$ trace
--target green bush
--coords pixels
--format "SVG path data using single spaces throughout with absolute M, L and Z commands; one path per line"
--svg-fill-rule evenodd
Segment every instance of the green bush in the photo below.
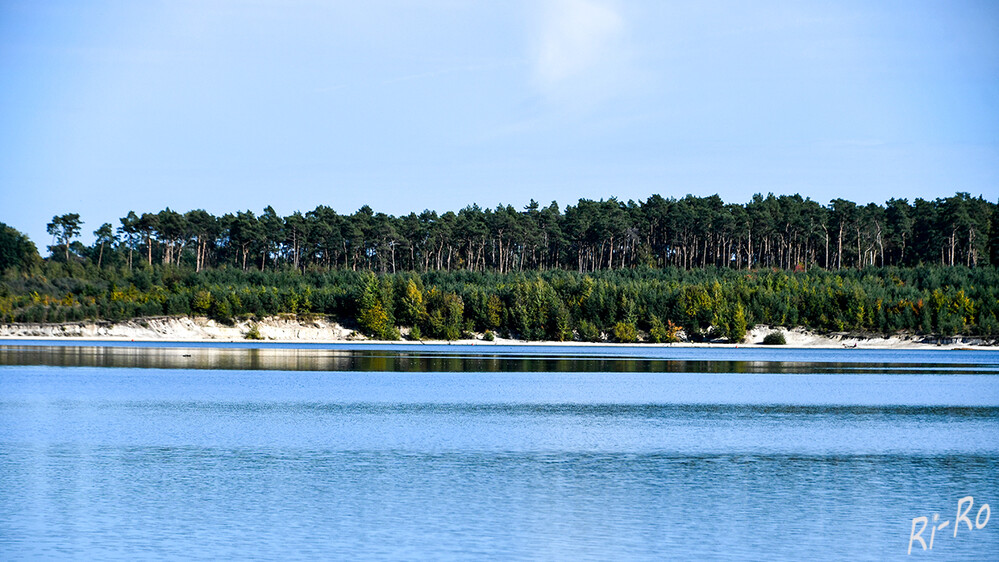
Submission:
M 401 296 L 399 300 L 399 307 L 398 320 L 405 325 L 415 325 L 425 320 L 427 312 L 423 297 L 423 292 L 414 279 L 409 279 L 403 288 Z
M 462 335 L 464 306 L 463 300 L 456 293 L 440 291 L 436 288 L 432 288 L 425 294 L 425 301 L 427 305 L 428 316 L 426 322 L 427 331 L 432 338 L 443 339 L 451 341 L 459 339 Z
M 387 282 L 382 284 L 376 276 L 369 274 L 364 288 L 359 298 L 357 321 L 361 328 L 368 335 L 383 340 L 399 340 L 399 334 L 394 325 L 394 319 L 390 313 L 391 307 L 391 286 Z
M 601 333 L 595 324 L 586 320 L 581 320 L 578 329 L 578 334 L 581 341 L 592 342 L 598 342 L 602 341 Z
M 502 302 L 497 295 L 490 295 L 486 303 L 486 322 L 490 328 L 495 329 L 501 326 L 503 317 L 503 307 Z
M 194 293 L 191 304 L 191 309 L 196 312 L 204 314 L 210 311 L 212 303 L 212 295 L 210 291 L 206 289 L 201 289 Z
M 731 343 L 738 343 L 744 340 L 746 335 L 747 325 L 744 310 L 741 304 L 736 304 L 730 315 L 726 320 L 725 325 L 725 337 Z
M 572 339 L 572 333 L 570 325 L 570 316 L 568 311 L 561 301 L 555 301 L 554 311 L 550 319 L 550 327 L 548 335 L 548 339 L 552 341 L 566 341 Z
M 389 316 L 384 308 L 381 304 L 374 304 L 373 306 L 362 308 L 358 316 L 357 320 L 363 331 L 370 336 L 380 339 L 386 340 L 393 339 L 391 336 L 394 329 Z
M 495 336 L 491 330 L 486 330 L 482 338 L 485 341 L 489 341 L 491 342 L 495 340 Z
M 679 332 L 681 328 L 670 321 L 663 323 L 658 316 L 651 316 L 649 334 L 651 343 L 675 343 L 679 341 Z
M 614 336 L 617 341 L 623 343 L 632 343 L 637 341 L 637 330 L 634 324 L 622 321 L 615 324 L 613 331 Z
M 248 340 L 264 340 L 263 336 L 260 334 L 258 324 L 253 324 L 246 333 L 244 338 Z
M 783 333 L 778 331 L 774 331 L 766 335 L 762 341 L 763 345 L 785 345 L 786 341 L 785 337 Z
M 217 298 L 213 297 L 211 303 L 210 316 L 213 320 L 227 325 L 232 323 L 233 311 L 229 301 L 224 295 Z
M 653 315 L 650 321 L 649 336 L 651 343 L 663 343 L 667 335 L 665 326 L 658 316 Z

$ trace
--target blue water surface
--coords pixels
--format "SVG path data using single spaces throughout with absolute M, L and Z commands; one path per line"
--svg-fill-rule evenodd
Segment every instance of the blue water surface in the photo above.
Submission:
M 975 529 L 951 525 L 934 534 L 933 550 L 908 549 L 914 517 L 954 520 L 959 498 L 973 496 L 972 520 L 984 502 L 999 508 L 999 356 L 996 352 L 455 346 L 367 347 L 224 345 L 131 346 L 107 356 L 88 342 L 63 354 L 20 341 L 0 348 L 0 559 L 480 559 L 772 559 L 995 559 L 999 548 L 999 520 Z M 473 362 L 422 361 L 428 355 L 472 357 Z M 216 369 L 219 356 L 249 368 Z M 336 353 L 338 370 L 322 370 Z M 446 370 L 476 365 L 480 371 Z

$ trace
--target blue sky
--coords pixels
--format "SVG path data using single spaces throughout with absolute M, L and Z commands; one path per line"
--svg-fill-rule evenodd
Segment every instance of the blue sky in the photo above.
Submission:
M 57 213 L 80 212 L 87 233 L 132 211 L 205 209 L 216 214 L 273 205 L 281 215 L 325 204 L 347 214 L 365 204 L 394 215 L 423 209 L 456 210 L 469 204 L 574 203 L 579 197 L 644 199 L 651 195 L 720 194 L 726 201 L 745 202 L 756 192 L 799 193 L 824 203 L 838 196 L 860 202 L 949 196 L 958 190 L 999 199 L 999 1 L 789 2 L 554 0 L 465 1 L 459 0 L 385 1 L 254 0 L 74 1 L 0 0 L 0 220 L 25 232 L 41 247 L 51 243 L 44 226 Z

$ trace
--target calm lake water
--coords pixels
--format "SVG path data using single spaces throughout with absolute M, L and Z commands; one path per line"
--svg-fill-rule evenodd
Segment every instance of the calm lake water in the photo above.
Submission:
M 385 559 L 870 559 L 982 560 L 999 558 L 999 514 L 972 531 L 963 522 L 953 537 L 958 500 L 972 495 L 971 526 L 983 503 L 999 511 L 999 351 L 923 351 L 455 346 L 173 345 L 7 342 L 0 345 L 0 559 L 260 558 Z M 917 540 L 907 556 L 914 517 L 930 518 L 921 537 L 930 542 L 934 513 L 951 524 L 933 533 L 933 550 L 923 550 Z

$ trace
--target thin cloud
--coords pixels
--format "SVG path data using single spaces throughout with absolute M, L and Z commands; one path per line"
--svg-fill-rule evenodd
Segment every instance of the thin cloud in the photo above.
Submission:
M 541 10 L 534 54 L 534 77 L 541 90 L 550 97 L 562 97 L 568 88 L 582 94 L 604 91 L 617 72 L 615 67 L 623 63 L 626 58 L 623 46 L 626 21 L 616 8 L 607 2 L 596 0 L 548 0 Z

